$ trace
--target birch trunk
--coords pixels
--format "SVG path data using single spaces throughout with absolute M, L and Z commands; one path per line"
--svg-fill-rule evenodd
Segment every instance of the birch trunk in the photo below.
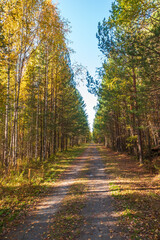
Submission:
M 47 155 L 47 115 L 48 99 L 48 50 L 46 46 L 46 62 L 45 77 L 45 94 L 44 98 L 45 102 L 44 107 L 44 134 L 43 132 L 44 139 L 43 154 L 43 160 L 45 160 Z
M 39 126 L 39 82 L 38 85 L 38 93 L 37 106 L 36 121 L 36 138 L 35 153 L 35 158 L 37 161 L 38 155 L 38 149 L 39 135 L 39 130 L 38 132 Z
M 7 95 L 6 106 L 5 121 L 5 136 L 4 151 L 4 159 L 5 167 L 8 168 L 9 163 L 8 159 L 9 161 L 8 156 L 9 152 L 8 145 L 8 126 L 9 118 L 8 120 L 9 116 L 9 99 L 10 83 L 10 64 L 8 61 L 8 71 L 7 86 Z

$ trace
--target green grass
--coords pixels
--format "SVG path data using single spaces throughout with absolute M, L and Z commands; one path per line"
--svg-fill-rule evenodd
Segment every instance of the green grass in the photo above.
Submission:
M 33 206 L 36 202 L 41 197 L 45 194 L 53 189 L 53 184 L 61 175 L 65 170 L 72 162 L 72 161 L 84 151 L 85 145 L 79 147 L 75 147 L 65 152 L 61 153 L 57 153 L 57 155 L 52 157 L 44 162 L 35 161 L 31 161 L 28 163 L 25 161 L 19 165 L 19 171 L 15 170 L 16 169 L 11 169 L 9 174 L 6 178 L 2 175 L 0 179 L 0 184 L 1 182 L 0 189 L 0 234 L 2 234 L 6 229 L 11 227 L 13 223 L 14 224 L 19 222 L 22 214 L 23 216 L 30 206 Z M 30 178 L 29 180 L 28 173 L 30 168 Z M 1 168 L 1 174 L 3 171 Z

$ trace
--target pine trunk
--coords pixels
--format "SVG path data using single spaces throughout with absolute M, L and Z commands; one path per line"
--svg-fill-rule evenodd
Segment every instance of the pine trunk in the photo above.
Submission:
M 139 156 L 139 161 L 141 165 L 143 162 L 143 155 L 142 140 L 141 131 L 140 126 L 141 126 L 140 122 L 140 118 L 138 113 L 139 109 L 137 99 L 137 91 L 136 80 L 136 76 L 134 66 L 133 69 L 133 82 L 134 92 L 135 106 L 136 110 L 137 126 L 138 144 L 137 142 L 138 146 Z

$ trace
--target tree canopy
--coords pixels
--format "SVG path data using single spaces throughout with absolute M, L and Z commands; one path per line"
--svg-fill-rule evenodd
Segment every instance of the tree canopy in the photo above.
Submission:
M 22 160 L 25 158 L 44 160 L 60 150 L 62 151 L 89 138 L 89 127 L 84 102 L 80 94 L 76 88 L 76 86 L 70 60 L 70 50 L 67 44 L 67 35 L 69 31 L 69 27 L 66 22 L 62 19 L 56 5 L 52 4 L 52 1 L 46 0 L 2 0 L 0 4 L 0 73 L 1 77 L 0 86 L 0 156 L 1 162 L 7 169 L 10 164 L 16 166 L 18 158 Z
M 94 137 L 98 142 L 98 139 L 105 140 L 105 145 L 119 151 L 127 151 L 138 156 L 142 164 L 144 157 L 150 156 L 152 147 L 159 145 L 160 141 L 160 123 L 159 119 L 160 109 L 160 83 L 159 79 L 160 71 L 159 67 L 160 65 L 160 41 L 160 3 L 156 0 L 138 0 L 134 1 L 130 0 L 116 0 L 112 5 L 111 13 L 109 18 L 104 20 L 98 24 L 98 29 L 97 36 L 99 48 L 106 58 L 102 68 L 103 70 L 102 83 L 98 94 L 99 100 L 97 112 L 94 124 Z

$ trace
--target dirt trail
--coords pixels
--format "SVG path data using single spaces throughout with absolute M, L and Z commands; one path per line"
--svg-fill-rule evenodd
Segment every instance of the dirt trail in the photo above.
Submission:
M 7 235 L 1 239 L 18 240 L 39 240 L 46 239 L 49 228 L 55 213 L 57 212 L 63 199 L 68 192 L 70 186 L 75 182 L 79 172 L 84 167 L 86 163 L 89 163 L 89 169 L 87 173 L 88 183 L 88 190 L 87 194 L 88 200 L 85 207 L 82 212 L 85 218 L 85 224 L 81 230 L 81 234 L 78 240 L 96 240 L 100 239 L 105 240 L 109 239 L 118 240 L 122 240 L 119 229 L 117 226 L 117 215 L 114 210 L 112 204 L 114 200 L 110 195 L 108 184 L 108 179 L 105 173 L 104 165 L 98 152 L 95 145 L 91 145 L 88 149 L 86 149 L 82 156 L 76 159 L 70 168 L 64 173 L 62 178 L 54 185 L 53 191 L 50 195 L 46 197 L 40 202 L 35 210 L 30 212 L 23 223 L 16 228 Z
M 115 240 L 120 240 L 124 239 L 120 235 L 120 230 L 118 226 L 118 213 L 115 212 L 113 205 L 114 199 L 113 199 L 109 190 L 109 180 L 105 172 L 105 168 L 99 153 L 94 145 L 93 145 L 90 152 L 90 163 L 89 170 L 87 175 L 88 179 L 88 189 L 89 189 L 87 193 L 88 199 L 86 206 L 83 210 L 83 214 L 85 217 L 85 224 L 81 232 L 79 240 L 99 240 L 97 239 L 106 240 L 110 239 Z
M 27 216 L 23 223 L 16 227 L 15 228 L 15 229 L 5 236 L 1 238 L 2 240 L 6 239 L 11 240 L 39 240 L 46 239 L 50 224 L 51 224 L 52 219 L 54 216 L 66 194 L 68 193 L 69 187 L 73 184 L 76 179 L 79 172 L 81 170 L 85 163 L 88 155 L 89 149 L 86 149 L 82 156 L 77 158 L 76 159 L 72 165 L 72 166 L 67 169 L 59 181 L 57 181 L 53 187 L 53 192 L 52 192 L 41 201 L 38 204 L 35 210 L 30 212 Z

